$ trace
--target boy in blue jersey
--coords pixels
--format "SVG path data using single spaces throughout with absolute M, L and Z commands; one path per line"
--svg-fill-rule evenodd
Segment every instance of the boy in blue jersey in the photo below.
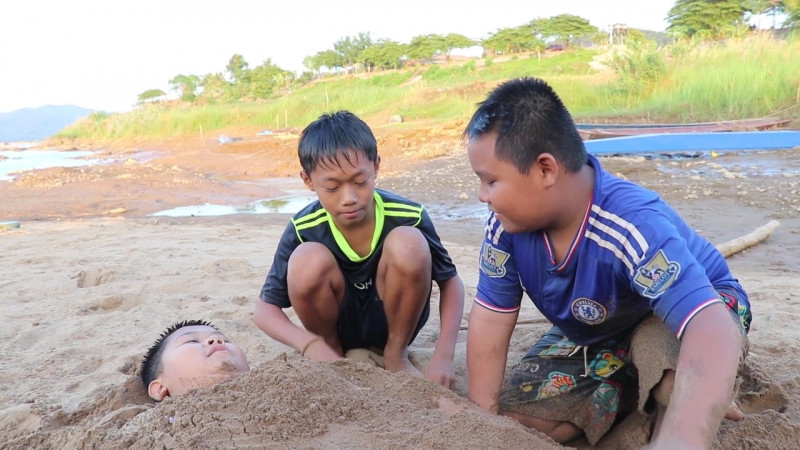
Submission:
M 271 337 L 298 350 L 304 356 L 320 361 L 339 359 L 350 349 L 371 348 L 383 353 L 386 369 L 422 375 L 408 360 L 408 347 L 429 317 L 432 280 L 437 283 L 440 293 L 440 334 L 426 374 L 427 378 L 448 387 L 452 386 L 455 345 L 463 311 L 464 293 L 463 284 L 427 213 L 420 204 L 374 187 L 380 164 L 376 140 L 368 125 L 349 111 L 321 115 L 304 130 L 299 139 L 298 152 L 302 170 L 300 174 L 307 187 L 316 193 L 318 199 L 304 208 L 292 218 L 281 239 L 255 309 L 254 320 L 258 327 Z M 291 306 L 304 327 L 296 326 L 282 310 Z
M 594 446 L 622 416 L 637 409 L 655 414 L 650 444 L 652 448 L 708 448 L 724 417 L 735 419 L 741 414 L 731 401 L 738 369 L 746 350 L 746 335 L 751 317 L 748 297 L 730 271 L 722 255 L 679 217 L 657 194 L 605 172 L 597 159 L 587 153 L 571 117 L 554 91 L 540 79 L 522 78 L 499 85 L 479 106 L 465 130 L 470 164 L 480 180 L 479 198 L 490 210 L 480 257 L 480 275 L 475 302 L 470 314 L 467 341 L 469 399 L 487 410 L 510 416 L 562 443 L 583 436 Z M 505 372 L 510 339 L 524 292 L 553 326 L 509 373 Z

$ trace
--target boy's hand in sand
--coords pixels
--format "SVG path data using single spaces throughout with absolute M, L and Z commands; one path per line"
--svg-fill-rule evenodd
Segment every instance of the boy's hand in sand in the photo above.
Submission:
M 452 361 L 449 361 L 443 358 L 437 358 L 435 354 L 429 364 L 425 375 L 426 379 L 443 386 L 449 389 L 453 389 L 454 379 L 454 371 Z
M 334 350 L 322 339 L 312 341 L 307 347 L 302 355 L 314 361 L 335 361 L 343 358 L 339 353 Z
M 459 403 L 445 396 L 440 396 L 436 401 L 438 408 L 450 414 L 454 414 L 466 410 L 471 410 L 483 415 L 490 416 L 494 414 L 483 408 L 482 408 L 467 400 Z

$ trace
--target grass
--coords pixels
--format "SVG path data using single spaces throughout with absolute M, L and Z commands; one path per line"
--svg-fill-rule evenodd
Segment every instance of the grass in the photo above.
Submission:
M 800 103 L 800 59 L 786 56 L 800 54 L 800 38 L 782 41 L 763 36 L 753 36 L 746 39 L 714 43 L 678 43 L 666 48 L 645 50 L 659 53 L 634 55 L 639 69 L 658 74 L 635 89 L 630 89 L 630 80 L 636 80 L 636 74 L 593 70 L 589 64 L 601 51 L 597 49 L 576 49 L 540 59 L 535 53 L 505 58 L 474 60 L 462 64 L 434 65 L 370 74 L 329 78 L 302 86 L 281 97 L 261 102 L 212 102 L 202 105 L 143 105 L 130 112 L 115 114 L 95 114 L 60 133 L 55 137 L 97 140 L 146 138 L 158 139 L 221 130 L 233 127 L 256 127 L 264 129 L 302 128 L 324 112 L 347 108 L 367 120 L 399 114 L 407 121 L 444 121 L 467 119 L 493 86 L 505 80 L 522 76 L 537 76 L 550 83 L 578 121 L 608 118 L 612 120 L 693 122 L 766 116 L 779 111 L 789 111 Z M 664 62 L 664 67 L 650 68 L 640 66 L 656 59 Z
M 671 111 L 678 113 L 682 121 L 709 120 L 766 116 L 798 105 L 798 90 L 800 86 L 800 59 L 788 55 L 800 55 L 800 40 L 776 41 L 762 36 L 748 39 L 695 47 L 675 60 L 668 77 L 656 88 L 648 102 L 653 105 L 655 110 L 664 113 Z

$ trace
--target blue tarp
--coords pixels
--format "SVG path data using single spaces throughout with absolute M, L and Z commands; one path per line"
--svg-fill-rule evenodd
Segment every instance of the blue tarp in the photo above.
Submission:
M 752 150 L 785 149 L 796 147 L 800 147 L 800 131 L 779 130 L 775 131 L 727 132 L 692 133 L 674 133 L 652 134 L 590 140 L 584 142 L 588 152 L 592 154 L 622 154 L 664 152 Z

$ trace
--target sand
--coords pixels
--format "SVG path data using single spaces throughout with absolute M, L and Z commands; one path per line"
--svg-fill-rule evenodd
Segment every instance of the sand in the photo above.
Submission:
M 102 168 L 46 170 L 22 175 L 13 182 L 0 182 L 0 220 L 19 220 L 21 228 L 0 230 L 0 315 L 2 319 L 0 357 L 0 447 L 5 448 L 459 448 L 561 448 L 507 418 L 480 414 L 466 403 L 465 329 L 461 331 L 456 351 L 456 382 L 453 392 L 404 374 L 394 374 L 364 362 L 313 363 L 268 338 L 252 323 L 252 310 L 288 214 L 242 214 L 213 217 L 152 217 L 153 212 L 189 204 L 226 201 L 229 205 L 279 195 L 298 186 L 295 178 L 265 181 L 265 175 L 283 177 L 296 171 L 290 144 L 253 155 L 264 143 L 252 142 L 233 157 L 211 144 L 152 143 L 147 146 L 105 149 L 109 164 Z M 746 414 L 742 422 L 724 422 L 713 447 L 779 449 L 795 447 L 800 435 L 800 326 L 800 283 L 796 277 L 800 261 L 800 149 L 682 159 L 611 157 L 600 160 L 609 170 L 658 191 L 697 229 L 713 243 L 724 243 L 775 219 L 782 223 L 764 242 L 728 258 L 731 268 L 750 294 L 754 312 L 748 356 L 736 400 Z M 477 257 L 482 233 L 481 208 L 475 197 L 476 180 L 469 170 L 456 125 L 415 139 L 377 129 L 385 162 L 378 185 L 418 200 L 427 205 L 467 287 L 467 316 L 477 281 Z M 163 329 L 179 319 L 209 319 L 245 350 L 253 370 L 237 380 L 153 405 L 139 384 L 135 374 L 144 350 Z M 548 326 L 527 302 L 513 337 L 508 364 L 513 364 Z M 438 332 L 438 314 L 434 314 L 411 348 L 411 361 L 423 369 L 433 351 Z M 618 448 L 636 448 L 646 439 L 634 427 L 619 436 Z M 443 395 L 467 409 L 454 414 L 437 408 L 436 399 Z M 245 166 L 279 168 L 242 174 Z M 215 151 L 216 159 L 203 157 L 203 151 Z

